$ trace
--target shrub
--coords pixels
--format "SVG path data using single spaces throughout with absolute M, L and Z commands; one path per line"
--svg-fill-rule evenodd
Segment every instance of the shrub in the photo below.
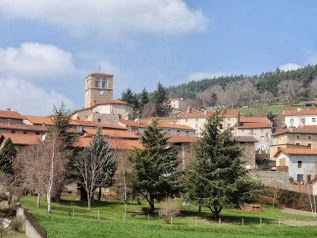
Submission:
M 10 207 L 6 208 L 0 209 L 0 217 L 9 218 L 14 217 L 16 214 L 16 210 L 14 208 Z
M 22 227 L 23 229 L 23 224 L 24 222 L 22 218 L 20 217 L 16 217 L 12 219 L 10 225 L 11 229 L 14 231 L 18 232 L 22 232 L 23 231 Z
M 177 216 L 179 214 L 179 210 L 176 205 L 171 201 L 173 200 L 168 199 L 162 203 L 161 208 L 159 210 L 159 216 L 164 220 L 166 224 L 170 224 L 171 222 L 171 218 Z

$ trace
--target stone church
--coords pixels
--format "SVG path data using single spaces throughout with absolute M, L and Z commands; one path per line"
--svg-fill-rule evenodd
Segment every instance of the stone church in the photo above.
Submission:
M 119 100 L 113 99 L 113 75 L 104 73 L 97 72 L 99 73 L 92 73 L 85 77 L 85 108 L 77 110 L 71 114 L 71 118 L 75 120 L 81 120 L 99 122 L 117 123 L 120 119 L 124 119 L 128 120 L 133 118 L 133 106 L 125 102 Z

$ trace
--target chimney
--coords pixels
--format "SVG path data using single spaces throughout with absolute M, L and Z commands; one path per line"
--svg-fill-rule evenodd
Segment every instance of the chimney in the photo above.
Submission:
M 8 111 L 11 111 L 11 109 L 9 108 L 5 109 Z

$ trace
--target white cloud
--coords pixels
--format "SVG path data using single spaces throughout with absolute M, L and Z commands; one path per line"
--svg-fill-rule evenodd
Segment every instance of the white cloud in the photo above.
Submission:
M 72 55 L 70 53 L 56 47 L 57 46 L 35 43 L 24 43 L 18 48 L 9 47 L 7 48 L 0 48 L 0 75 L 3 77 L 15 77 L 22 78 L 30 80 L 42 80 L 55 79 L 59 76 L 71 73 L 75 71 L 73 63 Z
M 203 31 L 207 26 L 208 20 L 201 10 L 193 10 L 188 8 L 183 0 L 106 0 L 108 1 L 100 0 L 91 1 L 83 0 L 70 0 L 66 1 L 62 0 L 26 0 L 22 1 L 18 0 L 0 0 L 0 15 L 10 18 L 17 19 L 27 19 L 61 26 L 76 34 L 96 33 L 110 36 L 114 34 L 129 32 L 150 32 L 168 34 L 177 34 L 195 31 Z
M 281 71 L 287 71 L 296 70 L 300 68 L 301 68 L 301 66 L 297 64 L 293 63 L 286 63 L 288 64 L 284 64 L 278 67 Z
M 194 81 L 209 78 L 207 79 L 211 79 L 223 76 L 229 76 L 232 74 L 221 72 L 215 72 L 211 73 L 205 72 L 195 72 L 188 76 L 187 81 Z
M 66 97 L 52 90 L 48 91 L 41 88 L 37 87 L 32 84 L 21 79 L 13 78 L 8 78 L 4 79 L 0 79 L 0 86 L 1 90 L 0 99 L 0 108 L 3 109 L 10 108 L 23 114 L 34 115 L 47 115 L 52 114 L 53 110 L 53 105 L 59 107 L 63 101 L 68 109 L 74 109 L 74 105 L 72 101 Z

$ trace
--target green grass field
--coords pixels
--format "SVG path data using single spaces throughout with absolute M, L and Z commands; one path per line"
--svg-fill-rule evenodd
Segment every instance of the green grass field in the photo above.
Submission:
M 313 221 L 313 217 L 294 215 L 283 213 L 278 209 L 269 207 L 265 207 L 263 212 L 246 212 L 234 209 L 226 209 L 221 213 L 222 223 L 220 226 L 218 221 L 211 221 L 209 210 L 203 209 L 201 214 L 197 213 L 198 208 L 193 205 L 184 207 L 181 200 L 177 202 L 181 211 L 181 215 L 173 219 L 173 225 L 164 224 L 164 221 L 156 216 L 148 216 L 140 212 L 141 208 L 147 206 L 146 202 L 140 205 L 133 203 L 128 204 L 128 213 L 125 221 L 123 218 L 124 205 L 116 202 L 101 202 L 100 204 L 94 203 L 91 212 L 86 208 L 86 204 L 81 203 L 71 198 L 64 200 L 63 205 L 57 204 L 53 204 L 53 212 L 47 215 L 44 200 L 41 208 L 35 208 L 36 199 L 33 197 L 24 197 L 21 204 L 28 209 L 47 230 L 49 238 L 62 238 L 81 237 L 85 238 L 118 237 L 177 237 L 181 238 L 204 237 L 212 237 L 223 238 L 227 237 L 238 238 L 264 237 L 268 238 L 283 237 L 312 237 L 317 237 L 317 227 L 292 227 L 284 225 L 279 226 L 278 219 L 302 220 Z M 262 218 L 262 224 L 260 228 L 260 218 Z M 100 215 L 100 220 L 98 220 L 98 210 Z M 242 225 L 242 217 L 244 221 L 244 225 Z
M 275 114 L 279 114 L 281 115 L 284 110 L 294 110 L 298 108 L 306 109 L 304 108 L 306 107 L 298 106 L 279 105 L 267 105 L 269 106 L 252 108 L 246 108 L 242 109 L 238 108 L 236 109 L 240 110 L 240 114 L 243 116 L 259 116 L 257 115 L 263 116 L 263 112 L 265 115 L 270 111 Z

